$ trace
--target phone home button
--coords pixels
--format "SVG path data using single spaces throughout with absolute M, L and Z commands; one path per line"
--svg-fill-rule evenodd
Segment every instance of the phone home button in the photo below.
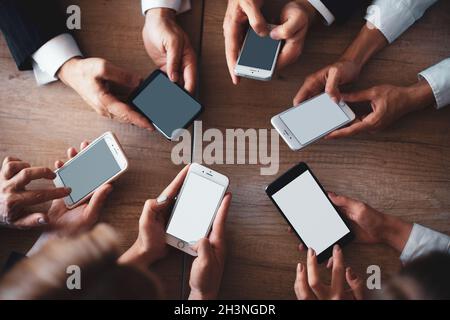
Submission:
M 177 248 L 183 249 L 185 247 L 185 243 L 183 241 L 179 241 L 177 245 L 179 247 Z

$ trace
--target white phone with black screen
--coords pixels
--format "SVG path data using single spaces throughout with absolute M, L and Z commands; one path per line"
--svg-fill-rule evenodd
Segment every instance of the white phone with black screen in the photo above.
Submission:
M 326 92 L 309 100 L 295 107 L 293 107 L 275 116 L 271 119 L 271 123 L 292 150 L 297 151 L 318 140 L 335 130 L 344 126 L 352 122 L 355 118 L 355 114 L 345 102 L 335 103 Z
M 64 198 L 64 202 L 69 209 L 75 207 L 86 200 L 101 186 L 107 183 L 114 181 L 128 169 L 128 161 L 117 139 L 114 134 L 110 132 L 106 132 L 91 143 L 85 149 L 80 151 L 76 156 L 68 161 L 60 168 L 55 171 L 56 177 L 53 181 L 56 187 L 68 187 L 72 189 L 70 195 Z
M 315 250 L 319 264 L 331 256 L 333 247 L 336 244 L 343 246 L 353 238 L 353 234 L 347 224 L 341 216 L 338 210 L 332 203 L 327 194 L 314 175 L 305 163 L 301 163 L 289 170 L 266 188 L 267 194 L 299 238 L 307 247 Z
M 257 80 L 269 81 L 272 77 L 275 69 L 281 45 L 281 40 L 274 40 L 269 35 L 261 37 L 250 27 L 249 27 L 235 67 L 234 69 L 235 75 L 249 78 Z M 269 24 L 269 29 L 276 27 Z
M 193 256 L 197 256 L 197 254 L 192 248 L 200 239 L 208 236 L 218 210 L 220 206 L 229 184 L 229 180 L 226 176 L 201 165 L 193 162 L 190 167 L 175 204 L 166 229 L 166 242 L 170 245 L 180 250 Z

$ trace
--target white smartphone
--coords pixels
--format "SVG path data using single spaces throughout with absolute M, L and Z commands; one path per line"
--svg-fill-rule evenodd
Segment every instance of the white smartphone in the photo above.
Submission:
M 274 40 L 269 36 L 261 37 L 250 27 L 249 27 L 241 50 L 234 70 L 235 75 L 249 78 L 257 80 L 268 81 L 272 79 L 281 45 L 281 40 Z M 275 25 L 269 25 L 269 29 L 273 29 Z
M 70 195 L 64 198 L 64 202 L 69 209 L 75 207 L 89 198 L 99 187 L 116 179 L 128 169 L 128 161 L 117 139 L 114 134 L 110 132 L 106 132 L 87 146 L 88 147 L 81 151 L 73 158 L 64 164 L 64 166 L 55 171 L 56 177 L 53 181 L 56 187 L 69 187 L 72 189 Z
M 271 123 L 291 149 L 295 151 L 299 150 L 321 138 L 333 131 L 352 122 L 355 118 L 355 114 L 345 102 L 336 104 L 326 92 L 309 100 L 295 107 L 293 107 L 275 116 L 271 119 Z
M 166 229 L 166 243 L 180 250 L 193 256 L 197 256 L 197 253 L 190 247 L 209 234 L 216 215 L 229 184 L 229 180 L 226 176 L 212 170 L 194 162 L 190 167 L 175 204 Z

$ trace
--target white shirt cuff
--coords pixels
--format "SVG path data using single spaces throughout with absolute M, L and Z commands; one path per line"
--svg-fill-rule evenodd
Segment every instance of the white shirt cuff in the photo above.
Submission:
M 57 36 L 50 40 L 42 46 L 32 55 L 33 63 L 33 70 L 38 84 L 41 85 L 57 80 L 56 75 L 57 72 L 64 63 L 70 59 L 77 56 L 83 56 L 74 38 L 68 32 Z
M 182 13 L 187 11 L 191 9 L 191 5 L 190 0 L 141 0 L 142 11 L 145 16 L 146 11 L 151 9 L 158 8 L 167 8 L 175 10 L 178 13 Z
M 419 75 L 419 77 L 425 79 L 431 87 L 436 101 L 436 105 L 438 109 L 450 105 L 450 57 L 437 64 L 423 71 Z
M 368 7 L 365 19 L 372 24 L 379 30 L 380 30 L 389 42 L 390 44 L 394 41 L 412 25 L 414 24 L 416 20 L 420 19 L 428 8 L 438 0 L 374 0 L 372 4 Z
M 444 252 L 450 254 L 450 236 L 443 234 L 422 226 L 418 224 L 414 224 L 411 233 L 407 242 L 401 254 L 400 259 L 404 264 L 411 261 L 420 256 L 422 256 L 435 251 Z
M 325 20 L 325 21 L 328 26 L 332 24 L 335 20 L 335 17 L 329 9 L 319 0 L 308 0 L 308 1 L 322 16 Z

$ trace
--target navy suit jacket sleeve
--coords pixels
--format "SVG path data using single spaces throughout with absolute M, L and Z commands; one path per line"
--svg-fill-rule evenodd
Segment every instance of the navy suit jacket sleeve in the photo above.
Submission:
M 4 35 L 7 44 L 19 70 L 27 70 L 32 68 L 31 59 L 31 55 L 39 49 L 43 45 L 54 37 L 67 31 L 65 27 L 64 15 L 59 11 L 58 2 L 51 0 L 0 0 L 0 28 Z
M 344 22 L 349 19 L 352 14 L 358 9 L 368 5 L 369 1 L 365 0 L 321 0 L 321 1 L 335 17 L 336 21 L 340 23 Z

